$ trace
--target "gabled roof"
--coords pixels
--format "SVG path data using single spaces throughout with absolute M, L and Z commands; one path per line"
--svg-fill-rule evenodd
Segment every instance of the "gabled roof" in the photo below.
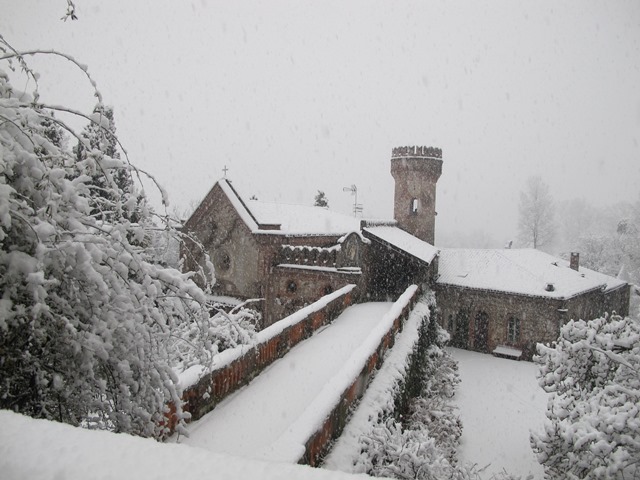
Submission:
M 271 203 L 254 200 L 244 201 L 229 182 L 225 179 L 221 179 L 218 183 L 230 201 L 252 233 L 267 234 L 312 235 L 341 235 L 360 230 L 360 219 L 332 211 L 321 207 Z
M 570 268 L 568 262 L 534 249 L 440 249 L 438 284 L 442 284 L 531 296 L 536 296 L 559 299 L 565 299 L 594 290 L 610 291 L 625 285 L 624 281 L 581 267 L 576 271 Z
M 336 234 L 341 235 L 354 231 L 360 231 L 360 220 L 354 217 L 331 211 L 325 208 L 312 206 L 270 203 L 253 200 L 245 203 L 261 225 L 279 225 L 279 231 L 291 234 Z
M 385 225 L 386 226 L 377 226 L 365 227 L 363 230 L 374 236 L 386 244 L 401 250 L 411 255 L 428 264 L 430 264 L 438 253 L 438 249 L 430 244 L 416 237 L 397 227 Z

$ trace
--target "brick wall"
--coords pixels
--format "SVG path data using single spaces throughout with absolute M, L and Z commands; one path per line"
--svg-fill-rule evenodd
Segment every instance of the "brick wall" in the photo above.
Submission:
M 376 344 L 369 347 L 368 356 L 362 359 L 361 369 L 351 380 L 347 385 L 340 383 L 340 373 L 332 382 L 331 388 L 336 388 L 342 391 L 339 401 L 328 410 L 324 421 L 320 427 L 309 435 L 305 445 L 305 451 L 298 463 L 318 466 L 324 456 L 328 451 L 332 441 L 339 437 L 343 430 L 354 404 L 360 399 L 367 387 L 370 379 L 375 375 L 375 370 L 382 365 L 386 351 L 394 345 L 396 334 L 401 331 L 404 323 L 418 299 L 420 291 L 414 286 L 410 286 L 396 303 L 395 306 L 402 305 L 393 318 L 387 330 L 381 335 L 375 338 Z M 299 420 L 301 424 L 312 423 L 303 418 Z M 292 439 L 294 444 L 299 439 Z
M 220 401 L 240 387 L 246 384 L 274 361 L 283 356 L 296 344 L 312 335 L 314 331 L 334 320 L 349 306 L 354 302 L 354 285 L 347 285 L 339 290 L 323 297 L 318 301 L 261 331 L 257 335 L 256 344 L 250 347 L 242 346 L 224 351 L 216 356 L 217 364 L 212 371 L 204 376 L 194 385 L 190 386 L 183 391 L 183 410 L 191 414 L 191 421 L 199 419 L 214 408 Z M 167 418 L 168 435 L 174 432 L 177 422 L 174 405 L 169 405 L 169 412 Z

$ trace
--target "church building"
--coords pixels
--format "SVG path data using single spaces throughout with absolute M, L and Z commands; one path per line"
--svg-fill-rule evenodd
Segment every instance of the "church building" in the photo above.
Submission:
M 216 274 L 216 298 L 257 299 L 262 318 L 261 329 L 348 284 L 356 284 L 355 294 L 359 302 L 394 299 L 413 282 L 436 291 L 439 322 L 448 329 L 456 346 L 518 358 L 530 358 L 537 342 L 550 342 L 556 339 L 561 325 L 572 318 L 594 318 L 606 312 L 628 313 L 630 287 L 626 282 L 580 267 L 577 254 L 570 263 L 532 249 L 479 250 L 473 249 L 439 249 L 434 247 L 435 227 L 436 184 L 442 172 L 442 150 L 432 147 L 399 147 L 392 150 L 391 173 L 395 182 L 394 219 L 384 222 L 362 220 L 319 207 L 270 203 L 242 198 L 228 179 L 224 178 L 216 183 L 183 227 L 199 240 L 212 259 Z M 185 244 L 183 248 L 184 269 L 197 270 L 204 257 L 193 245 Z

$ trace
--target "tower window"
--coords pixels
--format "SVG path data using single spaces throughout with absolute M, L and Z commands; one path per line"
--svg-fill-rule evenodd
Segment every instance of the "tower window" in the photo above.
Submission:
M 413 198 L 411 202 L 411 207 L 410 212 L 414 214 L 418 212 L 419 205 L 419 201 L 417 198 Z

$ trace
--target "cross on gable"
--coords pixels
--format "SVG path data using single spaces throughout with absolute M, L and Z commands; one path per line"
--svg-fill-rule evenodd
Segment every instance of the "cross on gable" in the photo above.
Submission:
M 225 165 L 223 169 L 224 174 L 224 178 L 226 178 L 228 169 L 226 165 Z

